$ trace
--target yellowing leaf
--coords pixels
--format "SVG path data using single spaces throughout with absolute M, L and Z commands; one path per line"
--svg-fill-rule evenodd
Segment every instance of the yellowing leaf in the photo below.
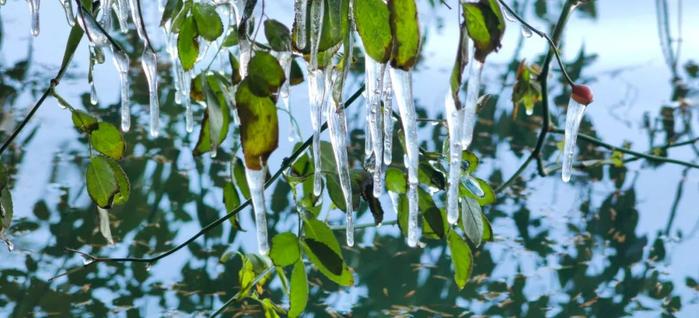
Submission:
M 260 170 L 267 160 L 269 156 L 278 146 L 278 121 L 276 108 L 275 104 L 270 97 L 260 97 L 252 93 L 249 80 L 247 78 L 240 83 L 236 95 L 236 102 L 241 123 L 240 128 L 240 135 L 245 161 L 245 165 L 249 168 L 255 170 Z

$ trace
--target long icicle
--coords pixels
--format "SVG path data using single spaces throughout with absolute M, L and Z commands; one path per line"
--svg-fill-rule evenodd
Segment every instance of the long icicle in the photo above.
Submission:
M 126 33 L 128 30 L 128 23 L 129 7 L 126 1 L 128 0 L 116 0 L 116 13 L 118 20 L 119 25 L 121 33 Z
M 39 9 L 40 7 L 40 0 L 27 0 L 27 1 L 29 5 L 31 17 L 31 32 L 34 37 L 38 36 L 40 31 Z
M 72 5 L 72 1 L 70 0 L 61 0 L 61 4 L 64 10 L 67 22 L 68 22 L 69 26 L 74 26 L 75 22 L 75 17 L 73 13 Z
M 565 182 L 569 182 L 572 174 L 572 166 L 574 159 L 576 141 L 582 119 L 587 106 L 592 102 L 593 98 L 592 91 L 586 85 L 572 85 L 572 92 L 566 115 L 566 120 L 564 134 L 564 145 L 562 169 L 562 180 Z
M 263 255 L 267 255 L 269 251 L 268 236 L 266 214 L 266 208 L 264 196 L 264 186 L 267 167 L 265 164 L 260 170 L 253 170 L 246 167 L 245 170 L 246 179 L 249 186 L 253 207 L 256 226 L 256 232 L 258 247 L 258 252 Z
M 463 150 L 467 150 L 471 143 L 472 143 L 474 130 L 476 125 L 477 115 L 477 106 L 483 63 L 472 57 L 468 65 L 468 79 L 466 97 L 463 107 L 464 107 L 464 111 L 463 130 L 461 134 L 461 146 Z
M 148 84 L 150 117 L 149 126 L 149 132 L 152 137 L 157 137 L 159 134 L 159 108 L 158 87 L 157 64 L 157 54 L 152 46 L 146 30 L 141 7 L 140 0 L 130 0 L 132 18 L 136 27 L 139 38 L 144 42 L 144 49 L 141 58 L 141 62 Z
M 383 140 L 381 102 L 381 97 L 383 89 L 383 79 L 386 65 L 375 61 L 367 54 L 365 54 L 365 68 L 367 100 L 367 105 L 369 132 L 371 136 L 371 148 L 374 155 L 373 182 L 373 196 L 378 198 L 381 194 L 383 189 Z
M 130 130 L 131 122 L 129 92 L 130 87 L 129 70 L 129 66 L 130 62 L 127 54 L 114 46 L 112 48 L 113 62 L 119 74 L 120 81 L 121 101 L 121 127 L 122 131 L 126 132 Z
M 311 118 L 311 123 L 313 131 L 313 142 L 312 147 L 314 162 L 314 177 L 313 192 L 315 196 L 320 196 L 322 188 L 320 166 L 321 160 L 320 155 L 320 123 L 322 119 L 322 113 L 325 96 L 325 83 L 326 71 L 318 67 L 318 53 L 320 41 L 320 35 L 322 28 L 322 22 L 324 7 L 324 1 L 313 1 L 310 9 L 311 19 L 310 42 L 311 46 L 308 83 L 309 87 L 309 94 Z
M 458 207 L 459 197 L 459 187 L 462 173 L 461 164 L 462 157 L 461 138 L 460 134 L 463 121 L 463 115 L 462 111 L 458 109 L 451 90 L 446 94 L 445 101 L 445 111 L 447 122 L 449 137 L 449 169 L 447 181 L 447 219 L 449 224 L 455 224 L 458 220 L 459 211 Z
M 295 135 L 301 136 L 299 132 L 295 131 L 293 121 L 293 117 L 291 113 L 289 97 L 290 97 L 290 74 L 293 57 L 291 52 L 279 52 L 279 61 L 284 73 L 287 80 L 283 83 L 279 93 L 280 99 L 282 100 L 283 106 L 287 113 L 289 117 L 290 121 L 290 126 L 288 140 L 292 143 L 295 139 Z
M 393 129 L 394 125 L 392 113 L 393 109 L 392 105 L 393 101 L 393 93 L 391 81 L 391 77 L 386 72 L 383 84 L 384 88 L 382 96 L 383 112 L 383 127 L 384 131 L 383 152 L 383 159 L 384 165 L 389 166 L 392 162 Z
M 296 46 L 301 49 L 305 48 L 307 44 L 306 33 L 306 27 L 307 13 L 306 9 L 308 0 L 295 0 L 294 4 L 295 16 L 295 21 L 298 23 L 295 25 L 296 29 Z
M 404 159 L 408 172 L 408 194 L 407 192 L 409 210 L 408 219 L 408 246 L 415 247 L 418 242 L 418 194 L 417 190 L 418 184 L 418 143 L 416 115 L 412 91 L 412 72 L 390 67 L 390 73 L 391 79 L 405 134 L 406 154 Z
M 113 4 L 113 0 L 103 0 L 105 1 L 101 1 L 101 9 L 102 13 L 101 22 L 100 22 L 105 29 L 110 30 L 112 26 L 112 18 Z

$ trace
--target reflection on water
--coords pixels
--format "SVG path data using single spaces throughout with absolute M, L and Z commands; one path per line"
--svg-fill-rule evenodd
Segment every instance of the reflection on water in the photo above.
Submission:
M 620 157 L 590 143 L 580 141 L 580 163 L 571 185 L 562 184 L 558 176 L 561 134 L 552 134 L 544 148 L 545 167 L 555 176 L 539 177 L 533 166 L 486 211 L 497 238 L 476 253 L 473 278 L 462 292 L 453 284 L 451 264 L 443 242 L 430 240 L 423 249 L 408 249 L 394 224 L 357 231 L 358 247 L 344 250 L 347 261 L 355 272 L 356 287 L 341 290 L 316 272 L 310 273 L 311 293 L 308 311 L 319 317 L 335 311 L 359 316 L 413 315 L 420 316 L 474 314 L 505 316 L 690 316 L 699 311 L 699 262 L 694 255 L 699 230 L 696 171 L 679 166 Z M 16 316 L 73 315 L 177 316 L 211 312 L 238 291 L 239 257 L 219 262 L 224 251 L 256 250 L 249 209 L 239 217 L 245 233 L 225 223 L 185 249 L 154 264 L 97 264 L 48 281 L 52 277 L 83 264 L 80 256 L 65 249 L 73 248 L 104 256 L 148 256 L 172 247 L 224 213 L 221 188 L 228 179 L 233 137 L 214 159 L 192 157 L 190 148 L 197 135 L 185 134 L 182 106 L 175 105 L 171 77 L 161 59 L 162 135 L 151 139 L 147 132 L 148 91 L 144 76 L 132 65 L 135 123 L 127 136 L 128 157 L 121 163 L 132 181 L 132 195 L 127 205 L 113 210 L 112 232 L 117 244 L 110 248 L 96 230 L 99 218 L 84 189 L 82 172 L 87 162 L 85 140 L 72 129 L 68 113 L 49 101 L 3 160 L 14 173 L 15 221 L 10 233 L 16 251 L 3 251 L 0 267 L 0 313 Z M 694 161 L 699 153 L 696 146 L 664 147 L 694 138 L 694 107 L 699 81 L 688 60 L 699 59 L 698 43 L 687 43 L 674 69 L 667 64 L 657 40 L 655 6 L 645 3 L 632 8 L 608 1 L 595 4 L 574 17 L 566 34 L 564 55 L 573 79 L 592 84 L 597 96 L 581 131 L 619 146 L 627 140 L 633 149 Z M 523 43 L 512 25 L 502 51 L 491 59 L 483 80 L 493 97 L 481 111 L 474 146 L 483 163 L 478 173 L 496 185 L 511 175 L 535 144 L 540 116 L 526 117 L 522 110 L 513 118 L 510 94 L 515 68 L 521 58 L 537 62 L 545 48 L 535 36 Z M 58 2 L 42 5 L 42 35 L 30 43 L 25 4 L 17 0 L 2 7 L 3 33 L 0 85 L 3 137 L 52 76 L 57 60 L 55 48 L 63 48 L 68 29 Z M 441 101 L 447 89 L 445 79 L 455 51 L 452 10 L 424 5 L 421 19 L 428 29 L 420 70 L 415 76 L 420 116 L 441 117 Z M 102 105 L 91 106 L 85 75 L 87 55 L 83 47 L 71 72 L 59 89 L 71 103 L 113 123 L 118 122 L 116 76 L 105 67 L 95 72 Z M 267 191 L 274 232 L 294 230 L 297 222 L 288 184 L 279 182 Z M 535 26 L 548 30 L 560 7 L 559 1 L 536 1 L 524 7 L 521 0 L 513 5 L 525 11 Z M 352 134 L 351 155 L 360 163 L 364 143 L 360 133 L 364 117 L 357 104 L 348 109 Z M 569 94 L 555 71 L 551 91 L 554 120 L 560 128 Z M 421 124 L 421 141 L 426 149 L 440 150 L 447 132 L 441 125 Z M 292 107 L 297 118 L 306 118 L 304 85 L 292 89 Z M 273 301 L 286 302 L 281 281 L 275 279 L 265 292 Z M 267 14 L 288 23 L 291 4 L 279 2 Z M 232 306 L 238 313 L 260 315 L 258 303 L 247 301 Z M 284 144 L 270 160 L 275 170 L 292 147 Z M 684 18 L 684 34 L 698 34 L 699 23 Z M 699 15 L 699 5 L 684 1 L 685 16 Z M 382 198 L 388 224 L 395 219 L 388 198 Z M 371 222 L 365 206 L 357 223 Z M 148 20 L 156 21 L 155 6 L 147 7 Z M 444 207 L 444 192 L 434 198 Z M 331 212 L 331 220 L 341 220 L 338 212 Z M 134 31 L 122 40 L 135 41 Z M 157 26 L 148 26 L 150 32 L 158 32 Z M 356 74 L 355 88 L 363 75 Z M 630 40 L 644 33 L 644 40 Z M 27 30 L 24 35 L 8 30 Z M 302 127 L 307 137 L 311 127 Z

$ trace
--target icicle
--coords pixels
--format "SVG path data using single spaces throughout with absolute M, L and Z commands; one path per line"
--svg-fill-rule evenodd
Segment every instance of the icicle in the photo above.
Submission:
M 318 52 L 320 40 L 320 33 L 322 29 L 322 21 L 324 6 L 324 1 L 314 1 L 311 5 L 311 25 L 310 42 L 311 46 L 310 55 L 309 73 L 308 77 L 309 95 L 311 119 L 311 124 L 313 131 L 313 140 L 312 149 L 314 161 L 314 179 L 313 192 L 315 196 L 321 195 L 321 178 L 320 165 L 321 161 L 320 154 L 320 128 L 325 97 L 325 88 L 326 74 L 325 70 L 318 68 Z
M 295 0 L 294 7 L 295 12 L 296 30 L 297 37 L 296 38 L 296 46 L 299 48 L 305 48 L 307 44 L 306 33 L 306 16 L 307 0 Z
M 95 62 L 94 53 L 91 52 L 88 70 L 88 82 L 90 86 L 90 102 L 93 106 L 98 104 L 98 98 L 95 85 L 94 83 L 94 79 L 93 74 Z M 92 47 L 91 50 L 92 52 Z
M 251 46 L 250 42 L 246 39 L 241 38 L 239 41 L 239 48 L 240 52 L 239 54 L 240 70 L 240 74 L 242 78 L 247 77 L 248 71 L 248 65 L 251 58 L 252 52 Z
M 285 81 L 280 89 L 279 95 L 285 109 L 290 119 L 290 127 L 288 139 L 291 142 L 295 140 L 295 134 L 292 121 L 293 117 L 291 113 L 290 106 L 289 98 L 290 94 L 290 73 L 292 61 L 292 56 L 291 52 L 279 52 L 279 61 L 284 73 L 287 80 Z
M 40 0 L 27 0 L 29 6 L 31 17 L 31 32 L 34 37 L 38 36 L 40 31 L 39 18 L 39 14 Z
M 150 116 L 150 135 L 156 138 L 159 134 L 159 107 L 158 88 L 157 65 L 157 54 L 149 49 L 144 49 L 141 59 L 142 66 L 148 83 Z
M 523 24 L 521 26 L 521 33 L 523 37 L 527 38 L 531 38 L 533 34 L 533 31 L 528 27 Z
M 185 126 L 186 132 L 190 133 L 193 131 L 194 125 L 193 111 L 191 105 L 191 99 L 190 95 L 191 85 L 191 76 L 190 71 L 184 71 L 180 64 L 181 79 L 180 83 L 181 95 L 182 100 L 185 106 Z
M 480 84 L 480 80 L 483 64 L 473 57 L 469 63 L 469 68 L 466 99 L 465 98 L 464 109 L 463 129 L 461 135 L 461 146 L 463 150 L 467 150 L 473 139 L 473 133 L 476 125 L 477 115 L 477 104 Z
M 112 16 L 113 4 L 113 0 L 103 0 L 105 1 L 101 1 L 101 12 L 102 10 L 101 22 L 100 22 L 104 28 L 110 30 L 112 26 Z
M 13 242 L 9 239 L 5 238 L 4 240 L 3 238 L 4 243 L 5 243 L 7 248 L 9 252 L 13 252 L 15 250 L 15 246 Z
M 574 158 L 575 146 L 580 125 L 585 111 L 587 107 L 593 100 L 593 94 L 589 87 L 582 85 L 573 84 L 571 98 L 567 109 L 565 130 L 564 145 L 562 172 L 562 179 L 565 183 L 569 181 L 572 173 L 572 165 Z
M 416 115 L 412 91 L 412 72 L 393 68 L 390 68 L 390 75 L 396 99 L 405 133 L 406 155 L 404 159 L 406 167 L 408 168 L 408 202 L 409 206 L 408 229 L 408 245 L 412 247 L 416 246 L 418 242 L 418 195 L 417 191 L 418 181 L 418 143 Z
M 327 108 L 328 126 L 329 130 L 337 167 L 340 183 L 344 196 L 346 208 L 346 238 L 348 246 L 354 246 L 354 233 L 353 219 L 351 182 L 349 170 L 349 164 L 347 150 L 347 128 L 344 110 L 342 106 L 335 99 L 331 99 L 331 105 Z
M 461 138 L 460 134 L 463 121 L 463 111 L 456 109 L 456 104 L 450 89 L 445 98 L 445 113 L 448 125 L 449 141 L 449 169 L 447 183 L 447 219 L 449 224 L 455 224 L 458 220 L 458 213 L 459 191 L 462 171 L 461 166 L 462 157 Z
M 128 26 L 127 22 L 129 13 L 129 8 L 127 3 L 126 1 L 128 0 L 116 0 L 116 7 L 117 5 L 116 11 L 120 29 L 121 32 L 126 33 L 128 30 Z
M 99 221 L 99 230 L 102 235 L 107 241 L 109 245 L 113 245 L 114 243 L 111 232 L 109 218 L 108 210 L 98 207 Z
M 130 82 L 128 73 L 130 61 L 126 53 L 113 46 L 112 47 L 113 61 L 118 72 L 119 73 L 121 90 L 121 129 L 125 132 L 129 131 L 131 123 L 130 122 L 130 105 L 129 96 Z
M 65 12 L 65 15 L 68 23 L 70 27 L 74 26 L 75 22 L 75 17 L 73 13 L 72 4 L 71 0 L 61 0 L 61 4 Z
M 253 170 L 246 167 L 245 172 L 246 178 L 249 186 L 251 198 L 252 198 L 255 221 L 258 246 L 258 252 L 263 255 L 267 255 L 269 250 L 268 239 L 266 214 L 264 194 L 264 186 L 267 166 L 263 166 L 261 170 Z
M 79 25 L 86 33 L 91 46 L 95 47 L 95 49 L 105 47 L 109 42 L 107 35 L 104 33 L 93 17 L 83 10 L 76 19 Z M 81 10 L 80 8 L 77 10 Z
M 373 195 L 378 198 L 381 194 L 383 190 L 383 132 L 381 127 L 382 123 L 381 100 L 383 88 L 383 79 L 386 65 L 374 61 L 370 56 L 365 54 L 365 80 L 366 84 L 368 117 L 369 132 L 371 136 L 371 148 L 374 155 L 373 188 Z
M 144 24 L 141 18 L 142 17 L 142 13 L 138 4 L 138 0 L 129 0 L 129 4 L 132 18 L 133 22 L 136 27 L 138 37 L 142 42 L 146 43 L 147 46 L 150 45 L 149 41 L 147 40 L 146 31 L 144 27 Z M 123 1 L 125 0 L 120 0 Z
M 392 104 L 393 94 L 391 80 L 390 76 L 387 73 L 384 78 L 385 82 L 383 85 L 384 89 L 382 97 L 383 105 L 383 126 L 384 130 L 383 153 L 383 161 L 386 166 L 390 165 L 392 162 L 392 153 L 393 131 L 393 113 Z
M 311 27 L 310 34 L 311 38 L 310 59 L 310 65 L 311 69 L 318 69 L 318 53 L 320 42 L 321 33 L 323 28 L 324 1 L 313 1 L 311 5 L 311 11 L 310 9 L 311 19 Z

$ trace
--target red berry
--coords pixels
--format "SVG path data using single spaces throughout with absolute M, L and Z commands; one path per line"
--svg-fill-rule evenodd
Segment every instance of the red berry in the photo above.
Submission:
M 591 90 L 588 86 L 584 85 L 580 85 L 574 84 L 572 87 L 572 99 L 581 104 L 586 106 L 593 102 L 593 95 Z

